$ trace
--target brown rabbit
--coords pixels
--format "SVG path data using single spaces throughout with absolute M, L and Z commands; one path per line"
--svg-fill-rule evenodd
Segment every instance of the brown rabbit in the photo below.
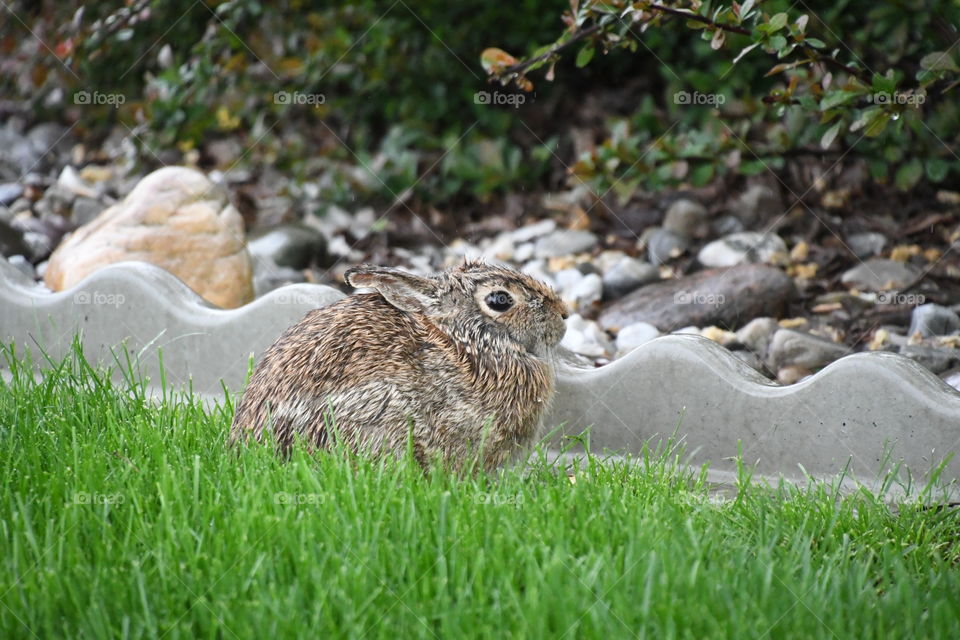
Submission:
M 378 455 L 403 453 L 411 442 L 415 458 L 426 468 L 435 458 L 458 470 L 474 459 L 487 471 L 498 466 L 536 438 L 539 424 L 554 391 L 553 350 L 564 334 L 566 312 L 563 303 L 547 285 L 513 270 L 477 262 L 469 262 L 428 279 L 390 268 L 363 265 L 346 271 L 345 279 L 353 287 L 374 289 L 376 293 L 357 294 L 330 306 L 309 312 L 300 322 L 287 330 L 265 353 L 237 409 L 231 431 L 231 442 L 272 437 L 282 452 L 288 451 L 297 434 L 312 445 L 323 449 L 337 438 L 354 449 Z

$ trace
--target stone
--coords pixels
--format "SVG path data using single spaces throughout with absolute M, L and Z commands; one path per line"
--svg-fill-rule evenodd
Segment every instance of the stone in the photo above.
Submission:
M 899 348 L 899 353 L 917 362 L 935 374 L 941 373 L 960 363 L 960 350 L 947 347 L 938 347 L 919 344 L 914 345 L 906 344 Z
M 752 352 L 765 359 L 767 355 L 769 346 L 774 334 L 781 328 L 776 319 L 768 317 L 761 317 L 752 320 L 737 331 L 736 336 L 737 342 L 743 345 Z
M 811 375 L 812 373 L 808 368 L 792 365 L 781 368 L 777 373 L 776 380 L 783 385 L 791 385 L 796 383 Z
M 852 253 L 859 259 L 865 259 L 882 253 L 887 244 L 887 238 L 882 234 L 878 232 L 864 232 L 850 235 L 847 239 L 847 245 Z
M 125 199 L 102 212 L 95 220 L 77 230 L 62 243 L 51 256 L 44 280 L 52 290 L 58 291 L 70 288 L 92 273 L 109 264 L 130 260 L 148 262 L 169 271 L 208 301 L 223 308 L 239 307 L 253 299 L 252 268 L 250 257 L 245 247 L 242 219 L 225 193 L 200 172 L 189 168 L 172 166 L 160 169 L 143 178 Z
M 22 185 L 18 183 L 4 183 L 0 185 L 0 206 L 8 206 L 22 196 L 24 190 Z
M 778 235 L 771 233 L 747 232 L 732 234 L 712 242 L 702 248 L 698 254 L 698 262 L 709 268 L 728 267 L 744 263 L 772 262 L 777 256 L 787 256 L 787 248 L 785 243 Z
M 50 218 L 55 216 L 66 217 L 70 216 L 71 209 L 74 202 L 77 197 L 75 193 L 58 183 L 55 183 L 44 191 L 42 196 L 34 205 L 34 209 L 38 217 L 44 219 Z
M 598 242 L 597 236 L 589 231 L 567 229 L 554 231 L 537 239 L 535 245 L 535 257 L 540 258 L 546 258 L 564 256 L 585 252 L 594 248 Z
M 764 265 L 740 265 L 729 269 L 704 271 L 680 278 L 665 280 L 645 286 L 610 304 L 598 318 L 604 329 L 613 330 L 638 322 L 648 322 L 662 331 L 670 331 L 678 327 L 690 325 L 703 326 L 716 325 L 731 329 L 738 327 L 757 317 L 778 315 L 787 301 L 796 294 L 792 280 L 780 269 Z
M 660 228 L 652 228 L 645 235 L 645 240 L 649 261 L 654 265 L 660 265 L 683 254 L 689 246 L 689 240 L 684 236 L 674 231 Z
M 524 264 L 520 271 L 544 283 L 555 289 L 559 289 L 557 283 L 554 277 L 547 268 L 545 259 L 535 259 Z
M 267 260 L 255 260 L 254 267 L 253 285 L 255 297 L 259 298 L 269 292 L 286 285 L 306 282 L 306 278 L 303 271 L 283 266 L 279 266 Z
M 95 199 L 84 197 L 78 197 L 73 203 L 71 210 L 70 219 L 76 225 L 81 226 L 90 222 L 98 216 L 106 207 L 103 203 Z
M 603 273 L 602 279 L 604 295 L 612 299 L 618 298 L 635 290 L 641 286 L 659 279 L 659 270 L 653 265 L 630 257 L 625 256 Z
M 319 266 L 326 265 L 329 260 L 326 238 L 321 232 L 309 226 L 299 223 L 287 223 L 256 231 L 250 234 L 247 243 L 247 249 L 254 260 L 265 259 L 279 266 L 297 269 L 305 269 L 315 265 Z
M 572 311 L 582 311 L 601 299 L 603 290 L 600 276 L 593 273 L 585 275 L 576 268 L 568 268 L 559 272 L 555 275 L 558 293 Z
M 753 184 L 735 201 L 732 213 L 743 222 L 748 229 L 760 220 L 774 219 L 785 213 L 785 208 L 779 193 L 769 186 L 761 184 Z
M 20 231 L 24 242 L 27 248 L 27 255 L 34 263 L 47 258 L 60 242 L 63 237 L 72 227 L 66 219 L 55 213 L 41 219 L 27 215 L 19 215 L 12 221 L 12 226 Z
M 708 212 L 702 204 L 693 200 L 682 198 L 675 201 L 668 207 L 662 224 L 663 228 L 689 238 L 701 237 L 706 234 L 708 227 Z
M 844 272 L 841 277 L 841 282 L 857 289 L 871 291 L 899 290 L 915 279 L 920 274 L 915 268 L 907 264 L 887 259 L 878 259 L 874 258 L 860 264 Z
M 767 362 L 770 368 L 777 371 L 785 367 L 795 366 L 810 369 L 817 369 L 848 354 L 851 350 L 844 345 L 834 343 L 812 335 L 790 329 L 779 329 L 774 335 L 771 341 L 767 358 Z
M 62 170 L 58 178 L 56 185 L 76 196 L 91 198 L 97 198 L 99 194 L 96 189 L 86 183 L 72 166 L 67 165 Z
M 616 342 L 617 358 L 621 357 L 636 348 L 660 336 L 659 330 L 651 324 L 643 322 L 639 322 L 626 326 L 619 331 L 616 337 Z
M 606 358 L 613 352 L 613 346 L 609 338 L 596 322 L 585 319 L 580 314 L 573 314 L 565 320 L 567 329 L 560 345 L 575 353 L 592 358 Z
M 546 219 L 521 227 L 509 232 L 511 239 L 514 243 L 526 243 L 551 233 L 556 229 L 556 222 L 552 219 Z
M 21 255 L 28 253 L 28 248 L 24 240 L 22 232 L 5 221 L 0 219 L 0 255 L 6 256 Z
M 731 215 L 724 215 L 716 219 L 712 225 L 712 229 L 715 234 L 719 236 L 724 236 L 745 231 L 746 227 L 740 219 Z
M 960 330 L 960 316 L 949 308 L 931 303 L 917 306 L 913 311 L 908 336 L 919 332 L 921 336 L 926 337 L 950 335 Z

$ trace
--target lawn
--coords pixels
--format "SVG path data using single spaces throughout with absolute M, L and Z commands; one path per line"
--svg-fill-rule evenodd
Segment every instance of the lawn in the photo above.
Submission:
M 232 409 L 229 401 L 210 408 L 194 397 L 173 393 L 156 403 L 133 377 L 119 384 L 75 357 L 53 366 L 38 381 L 6 351 L 14 375 L 0 386 L 0 638 L 86 637 L 221 638 L 341 637 L 758 638 L 960 637 L 960 513 L 937 505 L 931 486 L 895 502 L 864 490 L 840 496 L 834 481 L 804 488 L 759 486 L 743 470 L 737 491 L 724 501 L 712 496 L 705 474 L 679 465 L 679 451 L 648 452 L 633 461 L 591 458 L 570 469 L 551 464 L 543 457 L 521 469 L 465 480 L 440 471 L 425 475 L 410 461 L 375 463 L 340 454 L 298 455 L 282 463 L 265 446 L 234 452 L 224 447 Z

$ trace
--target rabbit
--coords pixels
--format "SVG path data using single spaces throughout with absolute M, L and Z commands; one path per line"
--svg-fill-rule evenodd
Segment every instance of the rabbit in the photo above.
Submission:
M 337 439 L 354 450 L 379 456 L 404 454 L 410 444 L 416 460 L 426 471 L 436 460 L 456 470 L 471 468 L 495 469 L 534 441 L 555 389 L 555 349 L 565 333 L 566 307 L 549 286 L 515 270 L 468 260 L 461 265 L 428 278 L 385 267 L 362 265 L 345 271 L 347 285 L 375 291 L 355 294 L 330 306 L 311 311 L 297 324 L 288 329 L 264 354 L 238 406 L 231 428 L 230 442 L 273 439 L 280 453 L 287 454 L 297 436 L 311 448 L 325 449 Z

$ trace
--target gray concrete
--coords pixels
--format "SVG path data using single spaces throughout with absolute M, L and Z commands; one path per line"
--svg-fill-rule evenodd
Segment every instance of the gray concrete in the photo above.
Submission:
M 559 391 L 547 423 L 562 426 L 565 434 L 577 434 L 589 426 L 591 448 L 598 452 L 637 453 L 646 442 L 655 446 L 674 434 L 682 440 L 693 465 L 708 461 L 715 472 L 728 473 L 734 469 L 731 459 L 742 445 L 744 461 L 756 464 L 757 473 L 799 479 L 806 473 L 819 477 L 832 476 L 848 466 L 853 477 L 871 484 L 895 463 L 902 463 L 921 483 L 935 464 L 960 448 L 960 395 L 911 359 L 888 353 L 855 354 L 841 359 L 803 382 L 786 388 L 773 384 L 714 343 L 698 336 L 672 335 L 646 343 L 619 360 L 598 369 L 577 369 L 565 363 L 559 377 Z M 35 360 L 42 363 L 40 348 L 55 361 L 67 355 L 74 335 L 81 334 L 86 358 L 110 364 L 124 347 L 155 389 L 160 383 L 161 352 L 168 386 L 191 388 L 212 398 L 223 398 L 222 384 L 233 393 L 242 389 L 251 355 L 257 357 L 281 332 L 311 309 L 339 300 L 344 295 L 330 287 L 302 284 L 285 286 L 238 310 L 214 309 L 167 272 L 139 262 L 113 265 L 95 273 L 69 292 L 52 293 L 38 287 L 0 257 L 0 339 L 32 352 Z M 960 458 L 947 464 L 942 478 L 952 481 L 960 477 Z
M 191 383 L 194 391 L 223 397 L 221 381 L 231 390 L 242 389 L 251 355 L 258 356 L 287 328 L 312 309 L 329 304 L 343 297 L 342 293 L 324 285 L 294 284 L 276 290 L 237 310 L 223 310 L 211 306 L 170 273 L 148 264 L 134 262 L 111 265 L 93 274 L 69 291 L 51 293 L 24 279 L 18 271 L 0 257 L 0 341 L 17 343 L 18 351 L 29 350 L 35 362 L 44 362 L 43 353 L 57 361 L 69 354 L 74 335 L 80 335 L 87 360 L 113 364 L 115 356 L 124 362 L 123 346 L 152 386 L 160 385 L 160 356 L 168 385 L 184 387 Z

